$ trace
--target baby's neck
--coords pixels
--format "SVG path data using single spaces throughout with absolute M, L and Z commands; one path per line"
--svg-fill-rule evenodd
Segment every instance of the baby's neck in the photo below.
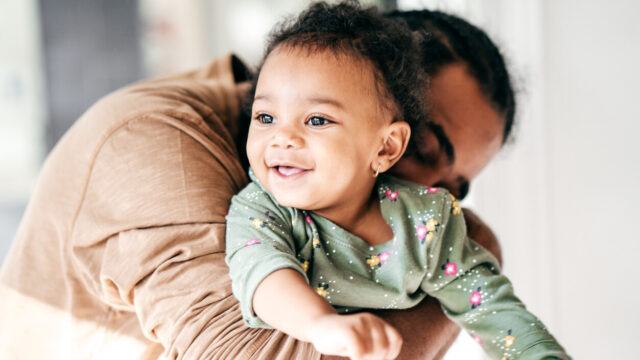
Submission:
M 359 237 L 371 245 L 377 245 L 388 241 L 393 238 L 393 233 L 391 228 L 384 219 L 380 207 L 380 203 L 377 199 L 369 208 L 369 210 L 365 216 L 357 223 L 355 225 L 353 229 L 349 229 L 350 232 Z
M 351 233 L 359 237 L 369 244 L 374 245 L 380 244 L 388 241 L 393 238 L 393 233 L 391 228 L 384 219 L 380 207 L 380 201 L 374 192 L 366 205 L 363 207 L 352 216 L 342 216 L 338 218 L 333 218 L 320 213 L 318 214 L 327 218 Z

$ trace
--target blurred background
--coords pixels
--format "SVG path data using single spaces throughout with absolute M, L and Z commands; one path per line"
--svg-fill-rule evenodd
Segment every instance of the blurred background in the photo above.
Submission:
M 473 184 L 471 193 L 464 205 L 472 208 L 488 222 L 501 240 L 506 274 L 512 278 L 518 295 L 542 319 L 576 359 L 636 358 L 634 325 L 640 322 L 636 301 L 640 296 L 639 268 L 640 242 L 633 226 L 640 198 L 640 108 L 637 100 L 640 84 L 639 2 L 631 0 L 608 1 L 546 0 L 458 0 L 438 1 L 383 0 L 370 2 L 387 9 L 439 8 L 459 15 L 486 30 L 505 53 L 519 91 L 519 112 L 515 138 Z M 291 0 L 177 1 L 163 0 L 0 0 L 0 209 L 0 264 L 7 252 L 46 155 L 73 122 L 98 98 L 130 82 L 198 67 L 217 56 L 233 51 L 253 66 L 261 59 L 265 34 L 281 17 L 299 12 L 309 1 Z M 446 359 L 482 359 L 475 345 L 462 334 Z

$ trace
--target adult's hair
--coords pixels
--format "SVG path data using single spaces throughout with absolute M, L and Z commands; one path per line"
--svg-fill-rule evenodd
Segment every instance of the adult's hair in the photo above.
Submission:
M 444 66 L 456 63 L 465 63 L 470 73 L 478 82 L 482 91 L 493 106 L 504 118 L 504 124 L 503 143 L 507 141 L 512 132 L 516 107 L 515 97 L 510 77 L 503 58 L 499 50 L 483 30 L 456 16 L 438 11 L 422 10 L 414 11 L 396 11 L 386 14 L 389 18 L 400 19 L 409 26 L 412 30 L 422 34 L 420 48 L 423 68 L 429 76 L 434 76 Z
M 271 32 L 267 46 L 265 60 L 274 49 L 283 46 L 306 50 L 310 55 L 318 51 L 329 51 L 338 56 L 344 55 L 367 61 L 373 66 L 377 93 L 384 99 L 393 104 L 394 121 L 402 120 L 407 122 L 412 128 L 427 121 L 423 98 L 426 88 L 426 78 L 423 74 L 416 38 L 405 24 L 386 18 L 374 7 L 364 7 L 355 1 L 347 1 L 331 5 L 324 2 L 313 3 L 296 18 L 281 23 Z M 417 149 L 412 136 L 406 152 L 411 153 Z

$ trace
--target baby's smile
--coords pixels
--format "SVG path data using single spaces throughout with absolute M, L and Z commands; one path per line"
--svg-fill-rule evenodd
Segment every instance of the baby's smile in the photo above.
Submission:
M 297 162 L 280 160 L 268 163 L 267 167 L 272 176 L 275 176 L 278 181 L 291 181 L 296 180 L 308 173 L 311 169 L 307 166 L 301 164 Z
M 296 167 L 286 166 L 277 166 L 272 169 L 274 169 L 281 175 L 287 177 L 303 173 L 304 172 L 309 171 L 307 170 Z

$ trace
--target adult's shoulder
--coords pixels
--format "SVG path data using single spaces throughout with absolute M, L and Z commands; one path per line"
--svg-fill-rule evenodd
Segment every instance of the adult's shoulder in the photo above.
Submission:
M 147 120 L 165 122 L 176 128 L 184 130 L 188 134 L 200 133 L 217 141 L 232 143 L 237 136 L 239 116 L 241 105 L 236 90 L 236 80 L 233 67 L 235 57 L 231 54 L 212 61 L 207 65 L 192 71 L 167 77 L 142 81 L 123 88 L 106 96 L 93 105 L 77 122 L 72 130 L 88 137 L 99 134 L 105 136 L 132 121 Z
M 194 71 L 165 78 L 139 82 L 109 94 L 92 106 L 72 127 L 59 142 L 49 157 L 41 182 L 50 183 L 61 178 L 86 179 L 96 172 L 98 164 L 126 164 L 128 158 L 137 168 L 131 167 L 130 176 L 136 175 L 140 166 L 150 162 L 157 171 L 167 168 L 168 159 L 176 158 L 181 161 L 171 174 L 178 178 L 183 168 L 208 162 L 218 164 L 221 171 L 231 174 L 238 186 L 246 185 L 246 176 L 240 163 L 234 130 L 239 114 L 239 100 L 236 94 L 232 65 L 232 55 L 228 55 Z M 202 171 L 198 171 L 199 177 L 208 176 Z M 115 166 L 109 165 L 109 169 L 113 170 Z
M 60 141 L 50 155 L 42 171 L 39 183 L 38 199 L 59 210 L 63 203 L 69 216 L 60 216 L 61 221 L 74 221 L 77 232 L 90 241 L 103 238 L 105 233 L 112 234 L 126 228 L 156 226 L 186 222 L 222 222 L 231 196 L 246 184 L 247 180 L 229 123 L 237 112 L 238 100 L 235 92 L 230 57 L 225 60 L 216 60 L 201 69 L 172 77 L 141 82 L 119 90 L 101 99 L 81 117 Z M 104 219 L 109 219 L 109 226 L 105 225 Z

